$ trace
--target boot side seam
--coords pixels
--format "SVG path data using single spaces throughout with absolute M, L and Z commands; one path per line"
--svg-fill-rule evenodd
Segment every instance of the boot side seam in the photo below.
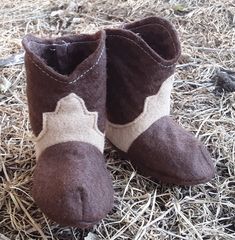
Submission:
M 92 71 L 95 66 L 99 64 L 101 58 L 104 52 L 105 47 L 103 47 L 99 56 L 94 64 L 80 75 L 75 79 L 69 82 L 68 80 L 68 82 L 60 80 L 54 77 L 46 71 L 41 68 L 31 57 L 28 53 L 27 55 L 30 59 L 36 68 L 37 68 L 43 73 L 53 80 L 60 83 L 65 84 L 72 84 L 76 82 L 82 78 L 91 71 Z
M 170 68 L 176 65 L 175 63 L 170 65 L 165 65 L 158 61 L 152 56 L 142 47 L 134 41 L 124 36 L 110 34 L 109 36 L 108 34 L 108 37 L 112 37 L 123 38 L 127 40 L 133 44 L 134 45 L 141 49 L 145 54 L 149 56 L 152 60 L 158 64 L 163 68 Z

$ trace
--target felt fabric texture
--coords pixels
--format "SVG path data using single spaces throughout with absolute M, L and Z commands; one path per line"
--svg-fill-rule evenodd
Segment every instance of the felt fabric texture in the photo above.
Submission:
M 105 111 L 106 97 L 104 93 L 106 90 L 106 62 L 105 39 L 105 33 L 101 31 L 93 35 L 81 35 L 69 36 L 53 39 L 40 39 L 28 34 L 23 40 L 23 45 L 26 51 L 25 57 L 25 61 L 27 80 L 27 92 L 29 111 L 30 120 L 33 132 L 37 136 L 42 129 L 42 113 L 47 112 L 53 112 L 58 101 L 72 92 L 82 98 L 85 102 L 88 110 L 92 112 L 98 111 L 98 127 L 104 133 L 106 115 Z M 69 75 L 68 72 L 61 73 L 61 67 L 62 63 L 70 65 L 71 63 Z M 74 50 L 75 46 L 79 46 L 78 50 Z M 68 64 L 67 59 L 71 59 Z M 66 51 L 63 49 L 71 49 Z M 60 64 L 56 62 L 62 62 Z
M 173 82 L 174 78 L 174 74 L 170 78 L 163 82 L 157 94 L 147 97 L 145 100 L 143 112 L 133 121 L 126 124 L 114 124 L 108 121 L 107 122 L 106 135 L 114 145 L 124 152 L 127 152 L 129 148 L 136 138 L 144 132 L 155 122 L 162 117 L 170 114 L 170 96 Z
M 93 225 L 106 216 L 107 213 L 112 209 L 113 201 L 113 191 L 112 182 L 105 166 L 103 155 L 97 148 L 90 144 L 76 141 L 57 144 L 47 148 L 40 156 L 36 166 L 33 185 L 33 196 L 38 205 L 45 214 L 53 220 L 65 226 L 78 226 L 81 228 L 86 228 Z
M 106 69 L 105 30 L 92 35 L 84 35 L 68 36 L 55 39 L 41 39 L 28 35 L 23 40 L 23 45 L 26 51 L 25 62 L 27 81 L 27 94 L 30 120 L 33 132 L 36 137 L 37 165 L 34 173 L 33 188 L 33 196 L 36 202 L 45 214 L 61 225 L 89 228 L 99 221 L 111 210 L 113 202 L 113 193 L 112 182 L 104 161 L 103 153 L 105 123 L 106 101 Z
M 169 119 L 171 118 L 165 116 L 170 106 L 169 96 L 170 88 L 165 89 L 161 99 L 165 99 L 164 103 L 158 98 L 149 110 L 149 114 L 145 116 L 160 116 L 150 123 L 146 129 L 141 126 L 143 122 L 149 120 L 143 120 L 139 121 L 140 126 L 135 126 L 134 130 L 139 131 L 134 137 L 130 134 L 123 135 L 123 127 L 129 133 L 134 131 L 132 128 L 134 124 L 139 124 L 135 121 L 143 115 L 146 105 L 146 99 L 158 94 L 161 88 L 170 77 L 174 74 L 175 66 L 181 52 L 179 40 L 176 32 L 171 23 L 164 19 L 156 17 L 151 17 L 130 24 L 124 25 L 122 29 L 106 29 L 107 38 L 106 42 L 107 46 L 107 55 L 108 59 L 107 66 L 108 73 L 107 88 L 107 115 L 108 119 L 107 130 L 107 136 L 113 145 L 125 152 L 127 156 L 132 162 L 134 166 L 144 175 L 163 182 L 184 185 L 192 185 L 207 182 L 214 174 L 214 168 L 209 154 L 199 142 L 194 137 Z M 157 113 L 162 111 L 162 115 Z M 114 132 L 112 127 L 116 127 Z M 164 107 L 159 105 L 164 104 Z
M 177 35 L 171 24 L 166 20 L 158 18 L 149 18 L 141 21 L 137 24 L 143 26 L 139 30 L 138 34 L 126 29 L 130 29 L 132 25 L 128 25 L 123 29 L 106 29 L 107 38 L 106 42 L 108 58 L 107 67 L 108 76 L 107 87 L 107 112 L 109 121 L 116 124 L 125 124 L 131 122 L 143 112 L 144 104 L 146 97 L 157 94 L 157 93 L 163 82 L 171 76 L 174 72 L 176 62 L 180 54 L 180 47 Z M 155 45 L 159 44 L 161 50 L 157 52 L 147 43 L 155 41 Z M 162 47 L 170 45 L 171 55 L 169 53 L 165 58 Z M 142 37 L 141 36 L 144 28 L 150 32 L 147 39 Z M 137 23 L 134 24 L 136 28 Z
M 99 149 L 103 154 L 104 146 L 104 135 L 98 128 L 97 122 L 98 118 L 98 112 L 90 112 L 88 111 L 82 98 L 78 97 L 76 94 L 72 93 L 67 96 L 59 100 L 57 104 L 55 112 L 43 113 L 43 129 L 35 140 L 36 155 L 37 159 L 43 151 L 50 146 L 54 145 L 58 143 L 66 142 L 71 141 L 77 141 L 89 143 L 93 145 Z
M 193 185 L 209 181 L 214 175 L 214 168 L 209 154 L 203 145 L 199 143 L 197 139 L 191 134 L 187 132 L 177 124 L 169 117 L 166 116 L 161 118 L 153 124 L 152 124 L 150 128 L 134 141 L 128 151 L 128 156 L 131 161 L 136 167 L 139 172 L 152 177 L 156 180 L 160 180 L 164 182 L 181 185 Z

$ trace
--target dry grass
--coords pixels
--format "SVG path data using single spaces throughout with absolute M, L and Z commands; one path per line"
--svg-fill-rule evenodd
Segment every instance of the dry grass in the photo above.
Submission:
M 233 0 L 190 0 L 186 1 L 174 0 L 146 0 L 74 1 L 68 5 L 69 1 L 47 0 L 3 0 L 0 7 L 0 22 L 1 36 L 0 57 L 4 58 L 10 55 L 21 51 L 21 39 L 27 32 L 43 36 L 57 36 L 70 33 L 91 32 L 101 27 L 116 26 L 123 22 L 127 22 L 153 15 L 163 16 L 171 20 L 178 30 L 182 41 L 183 55 L 177 68 L 177 77 L 172 97 L 174 101 L 172 108 L 172 114 L 177 121 L 206 144 L 212 155 L 217 171 L 216 177 L 209 183 L 193 187 L 182 187 L 157 184 L 135 173 L 129 163 L 120 159 L 115 151 L 108 146 L 105 152 L 108 162 L 108 167 L 112 174 L 115 191 L 115 205 L 112 212 L 98 225 L 90 230 L 101 239 L 222 239 L 229 240 L 235 239 L 235 93 L 229 93 L 216 88 L 212 76 L 221 67 L 235 70 L 235 5 Z M 35 205 L 30 195 L 31 179 L 35 164 L 35 155 L 32 142 L 28 117 L 25 90 L 25 75 L 23 65 L 0 68 L 1 73 L 0 80 L 4 79 L 10 81 L 11 85 L 7 92 L 0 94 L 1 145 L 0 178 L 0 234 L 0 239 L 7 237 L 11 239 L 82 239 L 87 233 L 74 228 L 61 228 L 56 224 L 47 219 Z

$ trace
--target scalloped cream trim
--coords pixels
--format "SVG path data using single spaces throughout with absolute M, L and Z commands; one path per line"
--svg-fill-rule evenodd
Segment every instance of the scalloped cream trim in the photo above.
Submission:
M 79 141 L 89 143 L 95 146 L 102 152 L 104 148 L 104 135 L 98 128 L 98 112 L 91 112 L 87 110 L 84 100 L 75 94 L 71 93 L 57 102 L 56 108 L 54 112 L 49 112 L 43 113 L 43 126 L 42 130 L 39 135 L 35 138 L 36 144 L 36 153 L 37 159 L 43 151 L 47 148 L 53 145 L 60 143 L 71 141 Z
M 106 135 L 109 140 L 117 147 L 122 151 L 127 152 L 129 148 L 136 138 L 144 132 L 155 122 L 162 117 L 170 114 L 170 96 L 174 79 L 173 75 L 163 82 L 157 94 L 147 97 L 145 100 L 143 112 L 135 119 L 131 122 L 122 125 L 118 124 L 114 124 L 108 121 L 107 122 L 106 131 Z

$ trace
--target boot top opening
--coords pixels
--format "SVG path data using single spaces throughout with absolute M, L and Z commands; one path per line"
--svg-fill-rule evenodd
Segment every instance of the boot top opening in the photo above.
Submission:
M 158 54 L 163 58 L 167 60 L 171 60 L 173 57 L 174 59 L 177 54 L 177 52 L 175 44 L 172 38 L 167 29 L 160 25 L 156 24 L 150 24 L 143 26 L 133 29 L 132 30 L 132 31 L 141 36 L 144 41 Z
M 175 29 L 171 23 L 165 19 L 158 17 L 151 17 L 132 23 L 124 25 L 124 29 L 129 30 L 138 35 L 147 43 L 150 48 L 163 59 L 167 61 L 175 60 L 179 57 L 180 53 L 180 46 L 178 37 Z
M 42 61 L 48 66 L 58 73 L 62 75 L 68 76 L 73 73 L 77 66 L 81 63 L 96 51 L 100 44 L 100 34 L 93 34 L 95 35 L 90 35 L 70 36 L 53 39 L 48 40 L 48 39 L 43 40 L 29 35 L 25 37 L 23 41 L 23 45 L 25 46 L 26 52 L 29 52 L 38 58 Z

